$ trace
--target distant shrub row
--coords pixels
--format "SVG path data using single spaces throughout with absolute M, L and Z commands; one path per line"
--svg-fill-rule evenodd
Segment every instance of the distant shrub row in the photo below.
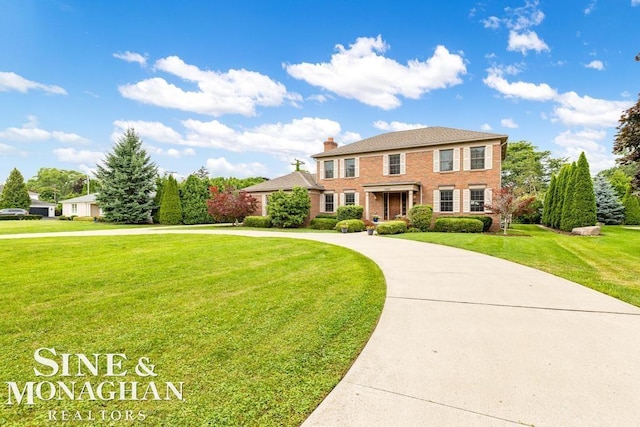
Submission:
M 266 228 L 272 228 L 272 221 L 270 216 L 248 216 L 244 218 L 243 223 L 245 227 Z
M 26 215 L 0 215 L 0 220 L 38 220 L 42 219 L 42 215 L 32 214 L 28 214 Z
M 470 233 L 478 233 L 482 232 L 483 224 L 481 220 L 469 218 L 448 218 L 444 217 L 442 218 L 437 218 L 434 225 L 434 231 L 439 232 L 447 232 Z

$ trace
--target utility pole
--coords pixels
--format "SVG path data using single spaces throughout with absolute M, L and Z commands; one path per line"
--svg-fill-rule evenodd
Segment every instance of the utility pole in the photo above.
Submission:
M 305 164 L 305 162 L 300 160 L 296 158 L 292 164 L 291 162 L 291 165 L 295 165 L 295 171 L 299 171 L 301 170 L 300 167 L 301 164 Z

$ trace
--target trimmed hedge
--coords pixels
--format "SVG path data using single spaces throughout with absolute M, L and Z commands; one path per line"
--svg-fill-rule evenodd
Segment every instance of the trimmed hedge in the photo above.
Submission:
M 337 218 L 336 214 L 322 213 L 315 216 L 317 217 L 314 218 L 327 219 L 337 219 Z
M 342 206 L 338 207 L 337 212 L 337 217 L 338 221 L 353 219 L 361 220 L 363 216 L 364 210 L 364 206 L 352 205 L 348 205 L 346 206 Z
M 248 216 L 244 218 L 243 224 L 245 227 L 266 228 L 272 228 L 272 222 L 270 216 Z
M 76 216 L 71 220 L 75 221 L 94 222 L 95 220 L 95 218 L 90 216 Z
M 482 222 L 483 223 L 483 227 L 482 232 L 486 232 L 489 231 L 493 221 L 492 217 L 484 215 L 483 216 L 477 215 L 479 216 L 448 216 L 445 218 L 466 219 L 476 219 Z
M 478 219 L 468 218 L 456 218 L 446 217 L 444 218 L 437 218 L 434 227 L 434 231 L 439 232 L 447 232 L 470 233 L 480 233 L 483 229 L 483 222 Z
M 402 220 L 394 220 L 378 224 L 376 230 L 379 235 L 395 234 L 399 234 L 407 232 L 408 227 L 406 221 Z
M 310 221 L 310 228 L 320 230 L 335 230 L 336 225 L 339 221 L 335 218 L 329 218 L 321 217 L 317 216 L 317 217 Z
M 343 226 L 347 227 L 349 233 L 354 232 L 360 232 L 365 230 L 365 225 L 364 221 L 357 219 L 349 219 L 338 222 L 335 227 L 336 231 L 341 231 Z
M 42 219 L 42 215 L 32 214 L 28 214 L 26 215 L 0 215 L 0 220 L 40 220 Z
M 421 231 L 426 232 L 430 227 L 433 212 L 433 208 L 429 205 L 414 205 L 409 211 L 408 216 L 413 226 Z

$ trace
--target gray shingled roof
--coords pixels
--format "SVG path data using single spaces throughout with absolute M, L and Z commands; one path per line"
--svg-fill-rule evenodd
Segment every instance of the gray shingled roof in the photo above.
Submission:
M 85 195 L 69 199 L 59 201 L 62 203 L 91 203 L 96 202 L 96 199 L 97 193 L 93 193 L 91 194 Z
M 282 190 L 290 190 L 294 187 L 300 187 L 308 189 L 315 189 L 322 190 L 325 188 L 316 183 L 314 176 L 308 172 L 304 171 L 296 171 L 289 174 L 253 185 L 242 190 L 249 192 L 268 192 Z
M 424 128 L 393 132 L 383 134 L 345 145 L 329 151 L 316 154 L 311 157 L 316 158 L 329 157 L 341 155 L 365 153 L 381 151 L 437 145 L 450 143 L 493 140 L 499 139 L 506 141 L 508 135 L 465 130 L 443 127 L 428 127 Z

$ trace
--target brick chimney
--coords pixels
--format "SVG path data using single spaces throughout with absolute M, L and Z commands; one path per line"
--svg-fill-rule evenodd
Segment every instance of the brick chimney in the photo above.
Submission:
M 328 137 L 327 141 L 324 142 L 324 152 L 326 152 L 334 149 L 338 147 L 338 144 L 335 142 L 334 141 L 333 137 Z

